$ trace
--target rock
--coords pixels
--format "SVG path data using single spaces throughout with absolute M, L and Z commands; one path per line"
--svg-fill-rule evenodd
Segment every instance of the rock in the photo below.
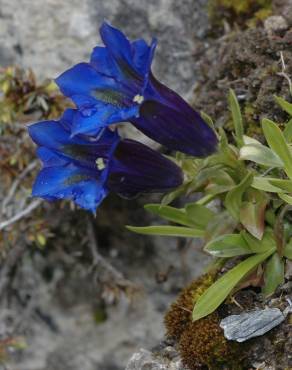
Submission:
M 266 308 L 262 310 L 256 310 L 249 312 L 244 312 L 238 315 L 231 315 L 226 317 L 221 321 L 220 326 L 224 331 L 224 336 L 229 340 L 235 340 L 238 342 L 243 342 L 257 336 L 261 336 L 275 327 L 284 321 L 286 317 L 286 314 L 282 313 L 282 311 L 277 308 Z
M 158 38 L 159 44 L 155 61 L 154 70 L 158 77 L 180 93 L 187 94 L 190 90 L 196 79 L 193 56 L 196 46 L 194 42 L 195 38 L 202 39 L 208 30 L 207 13 L 205 9 L 208 0 L 184 0 L 180 2 L 173 0 L 153 0 L 146 2 L 138 2 L 134 0 L 111 0 L 107 1 L 99 0 L 70 1 L 48 0 L 41 3 L 37 0 L 1 0 L 0 19 L 0 64 L 15 63 L 27 67 L 31 67 L 41 78 L 55 77 L 71 65 L 87 59 L 92 48 L 101 41 L 98 33 L 98 29 L 104 19 L 119 27 L 131 38 L 145 38 L 149 40 L 154 36 Z
M 129 362 L 125 370 L 186 370 L 185 366 L 182 365 L 181 361 L 176 352 L 176 357 L 170 360 L 166 356 L 164 357 L 161 355 L 155 355 L 154 353 L 144 349 L 140 349 L 138 352 L 134 353 Z M 175 351 L 171 347 L 171 352 Z
M 280 33 L 288 29 L 288 25 L 284 17 L 279 15 L 274 15 L 276 16 L 271 16 L 267 18 L 264 22 L 264 27 L 270 37 L 274 35 L 275 34 Z

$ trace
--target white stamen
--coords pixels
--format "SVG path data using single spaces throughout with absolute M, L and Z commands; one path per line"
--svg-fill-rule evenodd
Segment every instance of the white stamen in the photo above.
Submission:
M 98 158 L 96 159 L 96 163 L 98 170 L 102 171 L 100 170 L 102 170 L 106 167 L 103 158 Z
M 135 102 L 139 104 L 143 104 L 141 103 L 144 101 L 144 97 L 141 95 L 138 94 L 133 98 L 133 102 Z

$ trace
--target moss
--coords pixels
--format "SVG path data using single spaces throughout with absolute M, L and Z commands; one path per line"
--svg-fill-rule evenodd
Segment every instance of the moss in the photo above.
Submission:
M 219 316 L 216 312 L 196 322 L 191 323 L 181 336 L 179 343 L 179 350 L 184 364 L 192 370 L 200 369 L 202 366 L 206 366 L 210 369 L 221 369 L 226 365 L 230 369 L 241 369 L 242 364 L 238 365 L 241 361 L 239 354 L 239 345 L 235 342 L 228 342 L 225 338 L 222 330 L 219 325 L 220 320 Z
M 257 23 L 262 23 L 265 19 L 272 15 L 272 10 L 269 6 L 269 8 L 263 8 L 257 11 L 251 19 L 246 22 L 246 23 L 249 28 L 253 28 L 257 26 L 259 24 Z
M 182 291 L 165 316 L 165 324 L 167 332 L 167 336 L 173 338 L 177 341 L 178 347 L 183 363 L 191 370 L 201 369 L 203 365 L 209 369 L 222 369 L 224 365 L 233 370 L 242 369 L 241 361 L 244 356 L 240 354 L 242 351 L 242 346 L 234 342 L 230 342 L 225 339 L 223 332 L 219 325 L 220 319 L 219 314 L 216 312 L 196 322 L 192 322 L 192 310 L 195 302 L 202 294 L 213 282 L 216 276 L 215 271 L 204 275 L 195 280 Z M 239 361 L 240 365 L 236 366 Z
M 164 321 L 166 328 L 166 336 L 174 338 L 178 340 L 184 331 L 191 322 L 192 312 L 193 307 L 195 302 L 202 293 L 213 283 L 214 279 L 214 274 L 210 273 L 206 274 L 195 280 L 184 289 L 182 291 L 179 295 L 175 302 L 171 305 L 168 311 L 165 316 Z
M 237 24 L 244 27 L 256 27 L 258 23 L 264 21 L 267 17 L 271 15 L 272 11 L 272 0 L 236 0 L 238 1 L 230 0 L 209 0 L 208 5 L 208 11 L 209 17 L 213 26 L 221 26 L 224 24 L 224 20 L 232 25 L 236 23 Z

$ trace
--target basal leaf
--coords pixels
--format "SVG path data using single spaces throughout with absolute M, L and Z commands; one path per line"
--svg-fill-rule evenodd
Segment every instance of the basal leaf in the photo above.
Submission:
M 262 239 L 264 233 L 265 221 L 265 211 L 268 200 L 267 196 L 261 191 L 251 189 L 248 194 L 248 200 L 242 203 L 240 210 L 240 221 L 247 231 L 255 237 L 260 240 Z
M 262 262 L 270 256 L 274 252 L 274 248 L 265 253 L 259 254 L 254 255 L 249 257 L 231 270 L 226 273 L 221 277 L 209 288 L 203 293 L 197 301 L 194 308 L 193 313 L 193 321 L 198 320 L 208 315 L 217 309 L 220 305 L 227 297 L 242 279 L 248 274 Z
M 291 117 L 292 115 L 292 104 L 288 102 L 284 99 L 282 97 L 274 96 L 274 97 L 276 101 L 285 112 L 287 112 Z
M 227 234 L 218 237 L 210 241 L 204 248 L 204 250 L 215 257 L 231 257 L 249 254 L 253 253 L 246 242 L 244 238 L 239 234 Z
M 245 135 L 243 135 L 243 137 L 244 145 L 257 144 L 261 144 L 260 141 L 257 140 L 252 137 Z
M 235 185 L 234 181 L 230 175 L 225 171 L 221 170 L 216 172 L 218 173 L 212 177 L 209 181 L 208 185 L 206 186 L 205 191 L 207 194 L 211 194 L 215 195 L 223 193 L 228 191 L 232 189 Z
M 196 225 L 188 218 L 188 216 L 184 209 L 179 209 L 169 206 L 164 206 L 160 204 L 148 204 L 144 206 L 146 210 L 155 214 L 158 215 L 164 219 L 186 226 L 190 226 L 191 227 Z
M 241 231 L 241 234 L 244 239 L 253 253 L 264 253 L 273 248 L 276 248 L 276 244 L 274 236 L 273 230 L 267 227 L 266 228 L 266 229 L 262 239 L 260 240 L 251 235 L 249 232 L 245 231 L 246 230 Z
M 203 168 L 194 179 L 194 184 L 193 191 L 199 191 L 203 189 L 205 193 L 216 195 L 227 191 L 234 187 L 235 183 L 231 176 L 224 170 L 222 169 L 222 165 L 217 164 L 210 167 Z
M 234 91 L 230 88 L 228 98 L 231 111 L 232 115 L 232 118 L 234 126 L 236 139 L 238 145 L 240 148 L 243 144 L 243 133 L 244 135 L 243 122 L 240 107 L 236 96 Z
M 259 143 L 257 144 L 249 144 L 244 146 L 240 149 L 239 158 L 243 160 L 248 160 L 267 167 L 279 167 L 283 169 L 284 165 L 281 159 L 269 148 Z
M 288 144 L 289 143 L 292 141 L 292 119 L 291 119 L 286 123 L 285 128 L 283 132 L 283 134 Z
M 215 215 L 213 211 L 202 205 L 195 203 L 191 203 L 185 206 L 186 215 L 193 224 L 194 225 L 199 228 L 205 228 L 211 220 Z
M 288 259 L 292 260 L 292 239 L 290 239 L 290 240 L 286 245 L 284 251 L 284 257 L 288 258 Z
M 163 205 L 167 205 L 173 201 L 175 199 L 180 196 L 185 194 L 187 191 L 188 187 L 190 184 L 190 182 L 189 182 L 180 186 L 180 187 L 169 193 L 164 196 L 161 203 Z
M 237 221 L 226 211 L 223 211 L 213 217 L 212 219 L 208 224 L 206 228 L 205 237 L 205 241 L 207 242 L 212 240 L 221 235 L 228 234 L 232 233 L 237 225 Z
M 183 237 L 200 237 L 204 236 L 204 231 L 200 229 L 196 229 L 184 227 L 176 226 L 162 225 L 160 226 L 148 226 L 142 227 L 126 226 L 127 229 L 133 232 L 141 234 L 150 235 L 170 236 Z
M 277 254 L 279 253 L 274 253 L 270 259 L 268 261 L 266 265 L 265 270 L 264 278 L 265 282 L 264 286 L 262 290 L 264 295 L 268 296 L 269 295 L 273 294 L 277 287 L 284 282 L 284 262 L 282 258 Z
M 284 191 L 288 192 L 292 192 L 292 182 L 291 180 L 279 179 L 270 179 L 269 181 L 272 185 L 284 190 Z
M 290 151 L 289 147 L 282 132 L 278 126 L 273 122 L 267 119 L 262 119 L 262 126 L 265 137 L 270 147 L 280 158 L 283 162 L 285 171 L 289 178 L 292 179 L 292 155 Z
M 280 194 L 279 192 L 278 196 L 288 204 L 292 205 L 292 196 L 285 194 Z
M 288 192 L 283 189 L 274 185 L 272 185 L 271 180 L 277 180 L 279 179 L 264 177 L 254 177 L 252 182 L 251 186 L 256 189 L 266 191 L 266 192 L 283 193 Z
M 225 200 L 225 206 L 230 213 L 234 219 L 239 220 L 240 216 L 240 208 L 242 203 L 242 199 L 243 195 L 246 190 L 252 183 L 253 179 L 253 175 L 249 172 L 241 182 L 231 190 L 227 193 Z
M 200 111 L 200 114 L 204 121 L 215 131 L 215 126 L 213 120 L 209 115 L 202 111 Z

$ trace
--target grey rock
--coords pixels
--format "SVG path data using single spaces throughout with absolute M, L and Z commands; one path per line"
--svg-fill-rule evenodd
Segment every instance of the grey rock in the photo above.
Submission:
M 178 356 L 177 356 L 171 360 L 158 354 L 156 355 L 149 351 L 141 348 L 138 352 L 134 353 L 129 362 L 125 370 L 186 370 L 186 368 L 182 365 L 181 361 Z
M 264 27 L 270 37 L 279 32 L 284 31 L 288 29 L 288 25 L 287 22 L 283 16 L 278 15 L 274 15 L 267 18 L 264 22 Z
M 67 68 L 74 64 L 87 59 L 93 47 L 101 42 L 98 32 L 99 27 L 104 19 L 119 27 L 131 38 L 145 38 L 149 40 L 154 36 L 158 37 L 159 43 L 154 65 L 154 70 L 158 77 L 180 93 L 187 94 L 192 87 L 196 79 L 193 54 L 196 48 L 195 38 L 202 39 L 208 30 L 207 12 L 204 10 L 208 0 L 184 0 L 180 2 L 173 0 L 138 1 L 132 0 L 86 0 L 82 1 L 74 0 L 67 1 L 51 0 L 0 0 L 0 64 L 15 63 L 31 68 L 42 78 L 55 77 Z
M 244 312 L 238 315 L 231 315 L 225 318 L 220 322 L 220 326 L 224 331 L 224 336 L 229 340 L 234 340 L 238 342 L 243 342 L 250 339 L 254 337 L 260 336 L 264 334 L 272 329 L 277 326 L 284 321 L 287 315 L 290 310 L 290 307 L 283 312 L 277 308 L 266 308 L 262 310 L 256 310 L 248 312 Z

